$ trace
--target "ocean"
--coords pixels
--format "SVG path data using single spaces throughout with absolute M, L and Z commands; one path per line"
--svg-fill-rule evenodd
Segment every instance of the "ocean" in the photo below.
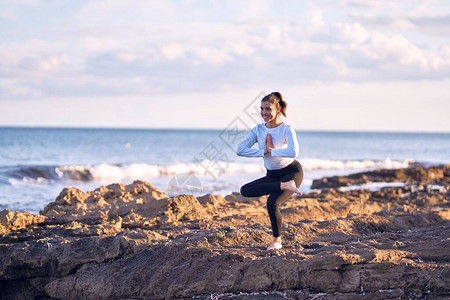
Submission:
M 262 158 L 250 158 L 238 157 L 235 152 L 237 145 L 246 135 L 246 131 L 228 129 L 220 130 L 135 129 L 86 129 L 64 128 L 21 128 L 5 127 L 0 129 L 0 210 L 7 209 L 37 213 L 57 197 L 64 187 L 74 187 L 87 191 L 113 183 L 129 184 L 136 180 L 145 180 L 171 196 L 188 193 L 198 196 L 208 193 L 224 195 L 239 191 L 240 185 L 265 175 Z M 324 176 L 343 175 L 375 169 L 406 167 L 419 164 L 428 165 L 450 163 L 450 133 L 408 133 L 297 131 L 300 148 L 299 160 L 305 170 L 305 179 L 300 189 L 304 192 L 310 191 L 313 180 Z

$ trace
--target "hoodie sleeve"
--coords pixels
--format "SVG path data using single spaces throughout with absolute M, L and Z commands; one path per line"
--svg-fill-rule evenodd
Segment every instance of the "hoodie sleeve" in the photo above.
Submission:
M 249 132 L 247 136 L 239 145 L 236 152 L 238 156 L 253 157 L 263 157 L 264 155 L 264 149 L 252 149 L 251 147 L 257 142 L 256 127 Z
M 286 133 L 287 147 L 288 148 L 280 149 L 272 149 L 271 151 L 271 155 L 275 157 L 275 156 L 288 157 L 296 158 L 298 156 L 299 152 L 299 146 L 296 134 L 294 129 L 290 126 L 289 127 Z

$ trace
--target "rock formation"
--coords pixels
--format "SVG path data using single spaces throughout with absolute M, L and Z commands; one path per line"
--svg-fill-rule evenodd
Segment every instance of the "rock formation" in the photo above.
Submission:
M 143 180 L 129 185 L 114 184 L 86 193 L 74 188 L 64 189 L 58 197 L 37 215 L 5 210 L 0 213 L 0 299 L 170 299 L 174 298 L 221 299 L 340 299 L 447 298 L 450 291 L 450 245 L 449 166 L 393 170 L 382 170 L 320 180 L 315 182 L 316 190 L 300 198 L 293 196 L 284 203 L 281 210 L 283 217 L 283 249 L 267 253 L 265 249 L 272 239 L 265 204 L 267 197 L 245 198 L 236 192 L 224 197 L 209 194 L 198 198 L 191 195 L 168 196 Z M 373 182 L 394 182 L 405 183 L 399 187 L 386 187 L 376 191 L 364 190 L 339 190 L 339 186 L 349 186 Z

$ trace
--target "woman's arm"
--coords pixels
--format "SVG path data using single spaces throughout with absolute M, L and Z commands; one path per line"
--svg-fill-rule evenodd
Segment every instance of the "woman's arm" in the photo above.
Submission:
M 298 156 L 299 152 L 299 146 L 295 131 L 290 125 L 289 128 L 286 134 L 287 144 L 287 148 L 281 149 L 272 149 L 271 151 L 271 155 L 273 156 L 290 157 L 294 158 Z
M 256 131 L 254 127 L 248 134 L 244 141 L 242 141 L 239 145 L 237 149 L 237 155 L 239 156 L 252 157 L 261 157 L 265 154 L 263 149 L 253 149 L 251 148 L 257 141 Z

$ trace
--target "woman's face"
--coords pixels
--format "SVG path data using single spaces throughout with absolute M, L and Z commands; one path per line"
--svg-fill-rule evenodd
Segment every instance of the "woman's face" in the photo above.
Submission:
M 265 122 L 269 122 L 276 119 L 278 115 L 280 107 L 277 108 L 276 104 L 271 103 L 267 101 L 262 101 L 261 104 L 261 115 Z

